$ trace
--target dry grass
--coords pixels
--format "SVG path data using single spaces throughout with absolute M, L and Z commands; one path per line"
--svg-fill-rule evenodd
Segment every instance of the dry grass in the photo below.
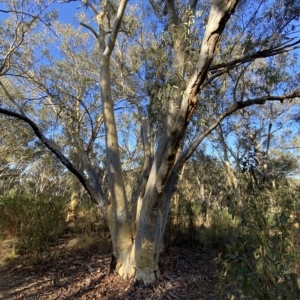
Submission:
M 74 250 L 78 249 L 83 251 L 98 250 L 104 250 L 111 246 L 109 246 L 109 242 L 102 238 L 94 236 L 80 235 L 77 236 L 69 240 L 66 246 L 66 248 L 70 250 Z
M 17 239 L 13 238 L 9 238 L 11 239 L 0 240 L 0 265 L 1 267 L 13 264 L 17 259 L 19 257 L 16 253 L 16 247 Z
M 84 238 L 80 237 L 76 237 L 72 239 L 67 243 L 67 249 L 68 249 L 85 248 L 90 246 L 90 238 L 88 237 Z

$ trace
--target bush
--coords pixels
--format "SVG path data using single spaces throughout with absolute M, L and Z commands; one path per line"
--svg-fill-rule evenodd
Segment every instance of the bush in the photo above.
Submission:
M 0 198 L 0 209 L 1 213 L 0 226 L 2 239 L 12 238 L 16 238 L 16 251 L 17 253 L 36 256 L 38 254 L 47 251 L 52 244 L 57 241 L 65 226 L 65 200 L 59 197 L 50 197 L 47 195 L 42 195 L 37 198 L 26 195 L 15 195 L 13 196 Z
M 225 208 L 222 210 L 218 210 L 212 207 L 209 207 L 207 203 L 203 201 L 190 200 L 181 193 L 180 199 L 175 197 L 175 200 L 171 207 L 165 233 L 164 240 L 167 247 L 174 245 L 182 245 L 195 246 L 200 244 L 208 247 L 212 247 L 216 249 L 220 249 L 241 233 L 240 232 L 239 227 L 240 219 L 238 216 L 234 216 Z
M 202 223 L 201 206 L 195 201 L 190 201 L 185 198 L 184 195 L 180 195 L 181 197 L 180 199 L 175 197 L 175 203 L 173 203 L 170 210 L 165 232 L 164 239 L 165 244 L 167 248 L 172 245 L 185 245 L 194 246 L 199 244 L 199 238 L 198 225 Z
M 225 245 L 230 242 L 237 238 L 241 233 L 240 230 L 240 220 L 238 217 L 234 217 L 226 210 L 211 212 L 208 223 L 209 225 L 202 232 L 200 239 L 202 243 L 206 246 L 221 250 L 224 249 Z
M 291 221 L 290 215 L 294 212 L 299 210 L 299 195 L 297 191 L 286 188 L 273 191 L 256 192 L 244 199 L 243 208 L 240 212 L 241 221 L 240 226 L 242 234 L 238 238 L 233 240 L 226 245 L 226 251 L 220 254 L 216 261 L 220 265 L 218 276 L 221 282 L 220 293 L 224 292 L 224 287 L 230 285 L 239 290 L 242 295 L 255 297 L 255 299 L 300 299 L 300 278 L 299 274 L 300 270 L 299 237 L 295 237 L 295 230 Z
M 77 208 L 78 212 L 75 217 L 73 221 L 68 223 L 68 231 L 72 233 L 72 238 L 68 241 L 67 248 L 70 249 L 82 251 L 96 250 L 102 252 L 111 252 L 111 245 L 109 229 L 107 223 L 104 219 L 99 207 L 90 201 L 80 202 Z
M 88 202 L 83 202 L 79 203 L 77 210 L 78 212 L 74 221 L 69 224 L 69 228 L 72 232 L 86 235 L 87 236 L 109 234 L 109 231 L 107 223 L 103 218 L 103 216 L 98 206 L 90 201 L 86 201 Z

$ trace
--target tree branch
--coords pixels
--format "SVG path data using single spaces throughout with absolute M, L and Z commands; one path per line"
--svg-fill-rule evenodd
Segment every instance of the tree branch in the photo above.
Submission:
M 90 26 L 82 22 L 80 22 L 80 26 L 81 25 L 91 31 L 96 38 L 97 40 L 99 37 L 99 36 L 94 29 Z
M 188 8 L 192 10 L 194 14 L 198 1 L 199 0 L 189 0 L 188 7 Z
M 258 51 L 252 54 L 232 61 L 215 65 L 212 65 L 209 69 L 209 71 L 213 71 L 221 69 L 226 68 L 237 66 L 253 60 L 258 58 L 262 58 L 269 57 L 288 52 L 295 50 L 300 48 L 300 38 L 293 43 L 283 46 L 281 45 L 268 50 Z
M 182 143 L 188 125 L 196 107 L 197 101 L 197 96 L 207 76 L 208 71 L 212 61 L 219 41 L 224 29 L 239 0 L 222 1 L 222 10 L 214 1 L 211 8 L 202 43 L 201 48 L 196 66 L 192 75 L 183 94 L 182 100 L 175 121 L 167 131 L 159 140 L 148 181 L 144 200 L 149 203 L 149 208 L 153 208 L 158 204 L 166 182 L 170 177 L 176 161 L 176 154 Z
M 112 31 L 108 40 L 106 48 L 103 54 L 106 56 L 110 56 L 112 52 L 115 45 L 116 40 L 119 30 L 121 26 L 122 21 L 126 6 L 128 2 L 128 0 L 121 0 L 117 14 L 117 15 L 114 22 Z
M 176 184 L 178 180 L 178 176 L 184 164 L 190 157 L 194 152 L 199 145 L 222 121 L 236 111 L 250 106 L 258 104 L 259 105 L 263 105 L 267 101 L 282 101 L 291 99 L 296 98 L 300 98 L 300 92 L 297 91 L 289 95 L 283 96 L 267 96 L 249 100 L 241 102 L 236 102 L 214 120 L 212 121 L 211 125 L 206 128 L 203 132 L 199 134 L 189 147 L 184 151 L 182 153 L 178 158 L 175 163 L 173 167 L 164 189 L 166 193 L 173 194 L 173 192 L 176 188 Z
M 98 133 L 100 129 L 100 127 L 103 123 L 103 114 L 101 113 L 98 117 L 96 121 L 96 125 L 94 130 L 94 128 L 92 128 L 92 133 L 89 142 L 87 144 L 86 153 L 88 154 L 91 150 L 94 143 L 97 137 Z
M 253 105 L 263 105 L 267 101 L 282 101 L 296 98 L 300 98 L 300 92 L 297 91 L 289 95 L 281 96 L 272 96 L 270 95 L 245 101 L 240 102 L 236 102 L 214 120 L 212 121 L 211 125 L 206 128 L 192 143 L 189 148 L 184 151 L 179 158 L 176 163 L 176 165 L 180 163 L 184 163 L 193 153 L 199 145 L 203 140 L 205 138 L 227 117 L 236 111 Z M 178 168 L 175 165 L 174 168 Z
M 45 22 L 40 16 L 42 12 L 43 11 L 49 7 L 49 3 L 47 6 L 40 11 L 38 15 L 34 15 L 27 12 L 14 10 L 6 10 L 0 9 L 0 12 L 5 13 L 12 13 L 25 15 L 32 18 L 33 22 L 35 20 L 37 20 L 41 22 L 47 27 L 54 33 L 55 33 L 51 28 L 48 23 Z
M 4 91 L 4 92 L 7 97 L 15 106 L 19 111 L 21 115 L 25 116 L 25 114 L 23 110 L 18 104 L 12 96 L 8 91 L 1 81 L 0 80 L 0 85 Z
M 35 134 L 44 145 L 53 153 L 70 172 L 75 175 L 86 190 L 90 196 L 93 201 L 100 206 L 103 212 L 105 212 L 105 209 L 108 203 L 107 199 L 103 195 L 99 195 L 87 181 L 82 172 L 77 169 L 57 148 L 42 132 L 36 123 L 30 119 L 26 116 L 0 107 L 0 113 L 19 119 L 27 123 L 32 129 Z
M 173 0 L 168 0 L 167 3 L 168 15 L 169 13 L 170 19 L 170 25 L 176 26 L 177 24 L 178 26 L 178 17 L 176 11 L 175 4 Z

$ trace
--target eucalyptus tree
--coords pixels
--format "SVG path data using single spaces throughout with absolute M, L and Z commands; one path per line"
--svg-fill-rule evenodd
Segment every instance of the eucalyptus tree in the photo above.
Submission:
M 27 146 L 34 138 L 31 133 L 29 128 L 24 128 L 24 124 L 20 123 L 20 121 L 16 120 L 13 122 L 6 117 L 2 117 L 0 124 L 0 137 L 1 141 L 0 148 L 0 190 L 1 195 L 6 195 L 10 192 L 15 191 L 20 191 L 20 183 L 22 175 L 30 162 L 29 157 L 31 159 L 33 155 L 28 150 Z
M 24 114 L 23 107 L 31 97 L 23 97 L 20 87 L 16 86 L 10 78 L 16 76 L 21 77 L 23 72 L 16 71 L 20 61 L 27 61 L 27 67 L 35 61 L 30 61 L 28 57 L 32 57 L 32 51 L 34 42 L 40 38 L 41 34 L 37 31 L 33 32 L 36 28 L 37 24 L 43 24 L 43 26 L 49 28 L 49 22 L 55 17 L 55 13 L 48 13 L 47 9 L 54 1 L 41 1 L 33 3 L 29 1 L 1 1 L 0 11 L 1 15 L 0 30 L 1 39 L 0 46 L 1 51 L 0 66 L 0 77 L 1 95 L 0 106 L 8 108 L 18 108 L 18 111 Z M 19 189 L 20 178 L 19 177 L 29 164 L 31 160 L 34 160 L 34 155 L 30 153 L 28 145 L 35 140 L 32 135 L 32 130 L 23 123 L 9 121 L 5 116 L 1 116 L 1 156 L 8 164 L 7 171 L 19 170 L 16 180 Z M 17 95 L 18 103 L 13 100 L 12 94 Z M 34 92 L 30 93 L 34 98 Z
M 59 57 L 51 53 L 47 53 L 47 64 L 35 66 L 26 72 L 26 81 L 36 88 L 39 92 L 45 96 L 44 102 L 41 105 L 48 119 L 52 120 L 53 126 L 56 127 L 55 134 L 59 136 L 59 140 L 55 139 L 57 149 L 65 148 L 65 151 L 61 154 L 66 156 L 70 162 L 74 165 L 75 169 L 88 174 L 93 190 L 99 193 L 103 193 L 99 184 L 99 179 L 103 173 L 100 165 L 103 155 L 100 150 L 101 144 L 97 143 L 101 134 L 101 126 L 103 122 L 103 116 L 101 110 L 101 99 L 98 91 L 99 79 L 97 67 L 98 63 L 97 52 L 92 46 L 89 35 L 69 25 L 63 25 L 55 22 L 51 28 L 56 31 L 52 39 L 58 49 Z M 76 208 L 79 202 L 80 184 L 75 176 L 73 176 L 71 201 L 67 220 L 72 220 L 75 215 Z M 99 149 L 96 157 L 95 155 L 95 148 Z
M 114 259 L 112 265 L 123 278 L 135 277 L 145 283 L 152 283 L 159 275 L 158 261 L 171 200 L 182 168 L 203 140 L 228 117 L 252 105 L 262 105 L 269 101 L 289 101 L 300 97 L 297 74 L 290 74 L 290 83 L 282 79 L 275 80 L 271 88 L 270 81 L 276 74 L 278 67 L 270 68 L 267 76 L 257 76 L 256 64 L 270 65 L 270 58 L 276 56 L 283 61 L 289 59 L 286 53 L 299 48 L 300 40 L 296 38 L 300 5 L 299 1 L 255 1 L 221 0 L 201 1 L 167 1 L 151 0 L 129 5 L 128 1 L 65 0 L 64 2 L 78 2 L 84 8 L 78 17 L 83 31 L 81 35 L 90 34 L 88 41 L 90 48 L 85 48 L 83 54 L 73 52 L 71 61 L 65 56 L 60 63 L 70 75 L 66 84 L 57 72 L 54 76 L 47 76 L 52 72 L 44 58 L 47 40 L 32 51 L 35 45 L 27 41 L 43 32 L 22 20 L 29 15 L 24 9 L 8 9 L 13 16 L 21 18 L 19 28 L 28 28 L 19 46 L 9 52 L 12 59 L 4 60 L 1 75 L 1 86 L 6 96 L 0 108 L 0 112 L 27 122 L 39 138 L 81 182 L 95 203 L 99 205 L 107 219 L 112 238 Z M 76 164 L 48 135 L 43 133 L 43 120 L 37 118 L 34 109 L 45 109 L 44 100 L 49 102 L 55 116 L 69 133 L 69 146 L 83 149 Z M 88 140 L 98 139 L 98 131 L 94 128 L 103 129 L 105 143 L 99 142 L 104 149 L 109 193 L 105 193 L 99 176 L 87 153 Z M 119 135 L 123 129 L 118 122 L 125 116 L 133 118 L 131 147 L 123 147 Z M 91 114 L 86 104 L 87 94 L 80 95 L 81 78 L 85 78 L 83 82 L 87 92 L 92 89 L 92 95 L 101 100 L 101 106 L 96 105 Z M 75 70 L 78 56 L 83 61 L 87 62 L 96 57 L 92 62 L 98 71 L 81 73 L 79 77 Z M 132 189 L 126 192 L 125 174 L 130 169 L 137 169 L 140 175 Z M 75 134 L 74 127 L 84 125 L 84 119 L 93 120 L 94 124 Z M 242 89 L 236 88 L 245 77 L 258 78 Z M 40 106 L 28 105 L 27 99 L 41 99 Z M 20 29 L 11 32 L 13 42 L 17 39 Z M 135 159 L 130 165 L 123 163 L 132 154 Z M 19 93 L 11 92 L 7 84 L 19 88 Z M 140 128 L 141 135 L 137 138 L 136 129 Z M 26 91 L 26 83 L 30 86 L 32 92 Z M 74 46 L 71 39 L 69 47 L 72 51 Z M 67 109 L 63 106 L 67 103 L 72 105 Z M 67 112 L 73 114 L 72 118 L 67 117 Z M 39 0 L 38 8 L 44 4 Z M 21 5 L 25 1 L 15 1 Z
M 272 182 L 275 187 L 275 174 L 280 172 L 278 168 L 274 169 L 274 163 L 271 161 L 282 154 L 283 162 L 285 155 L 296 158 L 294 149 L 290 146 L 298 133 L 293 128 L 292 114 L 299 109 L 298 105 L 292 102 L 283 104 L 270 102 L 260 109 L 253 107 L 247 109 L 224 122 L 215 130 L 210 139 L 212 143 L 223 163 L 228 179 L 228 185 L 232 191 L 236 191 L 238 197 L 240 186 L 239 185 L 243 173 L 250 175 L 250 181 L 254 180 L 257 188 L 261 189 Z M 285 170 L 285 162 L 281 165 Z

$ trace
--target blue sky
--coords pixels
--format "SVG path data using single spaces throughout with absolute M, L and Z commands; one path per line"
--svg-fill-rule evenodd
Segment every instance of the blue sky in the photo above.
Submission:
M 61 22 L 68 23 L 74 23 L 75 19 L 75 14 L 79 13 L 81 5 L 80 2 L 72 2 L 68 3 L 57 3 L 50 7 L 57 9 L 59 13 L 59 19 Z
M 75 14 L 80 12 L 82 8 L 80 9 L 82 5 L 79 1 L 78 2 L 62 3 L 56 3 L 49 6 L 49 10 L 56 9 L 59 13 L 59 20 L 62 22 L 67 23 L 71 23 L 76 24 L 75 19 Z M 2 12 L 0 14 L 0 20 L 4 19 L 9 18 L 10 15 Z M 2 3 L 0 3 L 0 9 L 2 9 L 6 10 L 8 8 Z

